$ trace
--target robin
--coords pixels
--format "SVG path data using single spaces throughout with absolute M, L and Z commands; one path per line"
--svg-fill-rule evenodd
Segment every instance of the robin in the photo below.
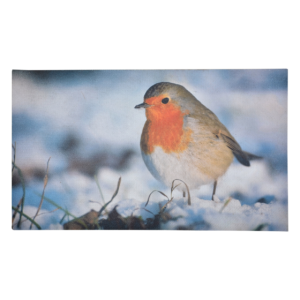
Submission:
M 214 183 L 212 197 L 212 201 L 215 194 L 217 185 L 218 178 L 224 174 L 232 162 L 234 157 L 243 165 L 249 167 L 251 159 L 261 158 L 242 150 L 240 146 L 224 125 L 219 120 L 215 114 L 207 108 L 190 93 L 187 89 L 180 85 L 166 82 L 161 82 L 150 87 L 145 94 L 143 103 L 135 106 L 135 108 L 145 108 L 147 118 L 142 132 L 140 144 L 143 159 L 148 169 L 155 178 L 167 186 L 171 186 L 173 179 L 180 179 L 186 183 L 190 189 L 198 188 L 202 185 Z

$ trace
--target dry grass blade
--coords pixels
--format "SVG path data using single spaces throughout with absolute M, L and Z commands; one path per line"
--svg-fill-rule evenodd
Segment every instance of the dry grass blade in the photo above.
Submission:
M 12 147 L 14 151 L 13 163 L 12 170 L 12 175 L 15 167 L 16 153 L 16 141 L 14 146 L 13 144 Z M 17 214 L 17 211 L 15 210 L 12 217 L 12 225 L 14 221 Z M 21 207 L 23 197 L 22 197 L 17 205 L 17 207 L 15 208 L 19 209 L 20 205 Z
M 155 214 L 148 210 L 144 208 L 140 208 L 146 211 L 154 216 L 155 216 Z
M 173 197 L 160 209 L 160 213 L 164 211 L 168 204 L 171 203 L 174 198 Z
M 81 220 L 71 213 L 65 208 L 64 208 L 45 196 L 44 195 L 44 200 L 48 202 L 56 207 L 60 210 L 64 212 L 66 216 L 63 216 L 62 220 L 59 222 L 63 222 L 63 220 L 67 215 L 68 219 L 68 222 L 72 222 L 69 219 L 69 217 L 71 217 L 75 220 L 79 220 L 76 222 L 79 223 L 85 228 L 87 228 L 86 224 Z M 37 194 L 39 196 L 41 195 L 38 193 L 34 193 Z
M 12 225 L 14 221 L 17 214 L 17 211 L 15 210 L 12 217 Z M 19 208 L 22 202 L 23 197 L 22 196 L 19 202 L 16 207 L 16 209 L 20 209 Z
M 103 205 L 98 201 L 88 200 L 90 201 L 87 202 L 92 203 L 98 203 L 96 204 Z
M 176 180 L 177 180 L 182 182 L 182 184 L 183 182 L 186 187 L 188 196 L 188 205 L 191 205 L 191 198 L 189 189 L 186 183 L 180 179 L 174 179 L 172 183 L 172 188 L 174 183 Z M 176 188 L 178 186 L 177 184 Z M 172 190 L 171 191 L 172 193 Z
M 148 204 L 151 196 L 154 192 L 158 192 L 164 196 L 169 200 L 169 197 L 162 192 L 157 190 L 153 190 L 155 191 L 152 191 L 148 197 L 147 201 L 145 205 L 145 208 Z
M 94 178 L 96 182 L 98 189 L 100 193 L 101 197 L 103 201 L 103 205 L 107 204 L 105 202 L 104 196 L 102 192 L 102 190 L 99 183 L 97 175 L 94 175 Z M 105 213 L 108 214 L 108 212 L 106 208 L 105 209 Z
M 51 156 L 48 160 L 47 165 L 45 178 L 44 176 L 44 183 L 43 192 L 41 198 L 41 200 L 39 206 L 35 215 L 33 218 L 34 221 L 37 216 L 41 208 L 44 198 L 45 189 L 47 185 L 48 180 L 48 176 L 49 162 L 51 158 Z M 32 224 L 31 222 L 30 229 L 32 229 Z
M 64 212 L 68 215 L 68 217 L 70 216 L 75 219 L 77 218 L 76 216 L 71 213 L 66 209 L 56 203 L 50 199 L 44 196 L 44 200 L 45 200 L 56 207 Z M 38 193 L 34 193 L 37 194 L 39 196 L 41 195 Z
M 69 222 L 64 224 L 63 227 L 65 229 L 88 229 L 88 224 L 94 223 L 94 220 L 98 218 L 98 212 L 94 211 L 96 210 L 91 210 L 91 211 L 82 216 L 79 217 L 74 219 Z
M 106 208 L 113 200 L 115 198 L 119 191 L 119 189 L 121 182 L 121 176 L 118 181 L 117 188 L 110 201 L 108 202 L 102 207 L 98 213 L 98 216 L 102 215 L 101 214 Z
M 141 208 L 136 208 L 132 211 L 131 216 L 132 218 L 135 211 L 140 209 Z
M 173 184 L 172 182 L 171 193 L 182 183 L 177 184 L 174 188 L 173 185 Z
M 12 143 L 12 147 L 14 151 L 13 164 L 12 168 L 12 172 L 13 172 L 15 167 L 16 153 L 16 141 L 14 146 Z
M 18 168 L 14 162 L 12 162 L 13 166 L 17 169 L 19 177 L 20 177 L 22 186 L 23 193 L 20 203 L 21 201 L 20 207 L 21 205 L 21 211 L 20 216 L 17 227 L 20 228 L 22 216 L 23 215 L 23 211 L 25 199 L 25 183 L 23 175 L 21 169 L 19 167 Z
M 99 191 L 104 204 L 105 206 L 105 200 L 100 186 L 97 175 L 95 175 L 94 178 L 95 180 Z
M 59 224 L 63 224 L 62 223 L 67 215 L 66 212 L 60 221 Z
M 160 191 L 157 191 L 160 193 L 169 199 L 167 196 L 167 195 Z
M 39 214 L 37 215 L 39 216 L 47 214 L 52 213 L 58 210 L 60 208 L 55 208 L 55 209 L 51 211 L 47 211 Z M 23 223 L 27 220 L 22 220 L 21 224 L 22 223 Z
M 230 202 L 232 199 L 232 197 L 229 197 L 225 202 L 222 208 L 221 208 L 219 212 L 222 213 L 222 212 L 225 208 Z
M 262 231 L 265 227 L 269 225 L 268 223 L 263 223 L 259 225 L 254 229 L 252 230 L 256 231 Z
M 118 181 L 118 183 L 117 188 L 110 201 L 103 206 L 100 210 L 99 212 L 92 209 L 87 213 L 64 224 L 63 228 L 66 230 L 74 230 L 91 229 L 95 229 L 94 227 L 100 228 L 98 221 L 99 217 L 106 207 L 107 205 L 111 203 L 118 193 L 121 182 L 121 176 Z
M 31 218 L 25 214 L 23 213 L 15 207 L 13 206 L 12 205 L 12 209 L 16 212 L 20 214 L 22 213 L 23 216 L 31 222 L 31 224 L 33 224 L 39 229 L 41 229 L 40 225 L 37 223 Z
M 46 214 L 52 213 L 58 210 L 59 210 L 59 208 L 55 208 L 55 209 L 51 211 L 47 211 L 39 214 L 37 215 L 40 216 Z
M 132 213 L 131 216 L 132 217 L 133 217 L 133 213 L 137 210 L 141 210 L 142 209 L 146 211 L 154 216 L 156 215 L 154 214 L 150 211 L 144 208 L 138 208 L 140 207 L 136 208 L 135 208 Z

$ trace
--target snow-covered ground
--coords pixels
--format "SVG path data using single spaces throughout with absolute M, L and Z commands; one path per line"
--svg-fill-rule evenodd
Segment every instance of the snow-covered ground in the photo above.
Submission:
M 264 160 L 250 162 L 252 167 L 246 168 L 235 161 L 218 184 L 216 201 L 210 201 L 213 186 L 204 186 L 192 192 L 192 205 L 188 206 L 181 193 L 174 191 L 175 199 L 168 205 L 167 212 L 175 219 L 162 225 L 162 229 L 186 228 L 220 230 L 252 230 L 263 224 L 263 230 L 288 230 L 287 198 L 287 107 L 286 70 L 242 70 L 238 71 L 117 71 L 48 73 L 41 76 L 37 73 L 13 72 L 13 134 L 12 141 L 17 143 L 16 162 L 23 172 L 26 182 L 26 195 L 24 212 L 30 216 L 34 216 L 43 188 L 43 175 L 46 169 L 47 160 L 51 156 L 48 183 L 45 196 L 68 210 L 78 217 L 93 208 L 98 209 L 104 204 L 93 175 L 96 175 L 106 202 L 110 199 L 116 187 L 118 178 L 123 177 L 119 193 L 108 209 L 118 204 L 117 210 L 123 216 L 140 215 L 145 219 L 153 216 L 143 209 L 149 194 L 154 190 L 160 190 L 169 196 L 170 191 L 153 178 L 142 161 L 139 148 L 139 140 L 145 117 L 143 112 L 134 110 L 134 106 L 142 102 L 144 93 L 152 84 L 162 81 L 167 81 L 182 84 L 196 96 L 202 103 L 215 112 L 245 150 L 264 156 Z M 36 219 L 43 229 L 63 229 L 59 222 L 65 213 L 58 210 L 50 212 L 56 208 L 45 200 L 40 215 Z M 155 214 L 159 211 L 159 203 L 163 204 L 167 201 L 160 193 L 154 193 L 151 197 L 147 209 Z M 22 185 L 16 181 L 13 186 L 12 203 L 15 207 L 22 196 Z M 29 228 L 29 222 L 25 221 L 22 228 Z M 224 208 L 224 202 L 231 199 Z

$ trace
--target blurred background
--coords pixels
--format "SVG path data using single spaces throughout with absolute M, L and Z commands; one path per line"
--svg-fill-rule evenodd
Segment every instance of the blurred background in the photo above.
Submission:
M 45 196 L 66 208 L 71 212 L 78 216 L 93 208 L 98 210 L 101 199 L 95 178 L 97 176 L 105 201 L 109 200 L 115 189 L 118 178 L 122 175 L 122 183 L 118 198 L 123 213 L 131 213 L 136 202 L 145 203 L 150 192 L 154 189 L 169 191 L 153 178 L 142 161 L 139 145 L 140 137 L 145 120 L 145 111 L 133 109 L 135 105 L 143 102 L 143 97 L 148 88 L 158 82 L 166 81 L 183 85 L 201 102 L 216 114 L 220 120 L 229 130 L 244 150 L 264 157 L 263 161 L 253 162 L 250 168 L 243 167 L 235 160 L 224 177 L 220 181 L 217 192 L 218 197 L 223 198 L 230 196 L 240 200 L 242 204 L 252 205 L 260 199 L 263 203 L 268 203 L 276 199 L 287 205 L 287 70 L 282 69 L 274 70 L 139 70 L 123 71 L 114 70 L 92 71 L 12 71 L 12 143 L 16 142 L 16 165 L 22 170 L 26 185 L 25 212 L 33 216 L 39 204 L 48 159 L 51 157 L 49 168 L 49 178 Z M 37 219 L 43 228 L 61 229 L 60 220 L 64 212 L 57 212 L 42 215 Z M 12 203 L 15 207 L 22 196 L 22 187 L 19 175 L 14 171 L 12 182 Z M 205 186 L 192 193 L 202 199 L 210 199 L 213 186 Z M 44 201 L 41 212 L 50 212 L 54 207 Z

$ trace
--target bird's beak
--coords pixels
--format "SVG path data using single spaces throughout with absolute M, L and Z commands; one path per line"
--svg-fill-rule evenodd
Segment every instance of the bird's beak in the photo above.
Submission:
M 138 105 L 135 106 L 135 109 L 146 108 L 153 106 L 151 105 L 150 105 L 144 102 L 145 103 L 142 103 Z

